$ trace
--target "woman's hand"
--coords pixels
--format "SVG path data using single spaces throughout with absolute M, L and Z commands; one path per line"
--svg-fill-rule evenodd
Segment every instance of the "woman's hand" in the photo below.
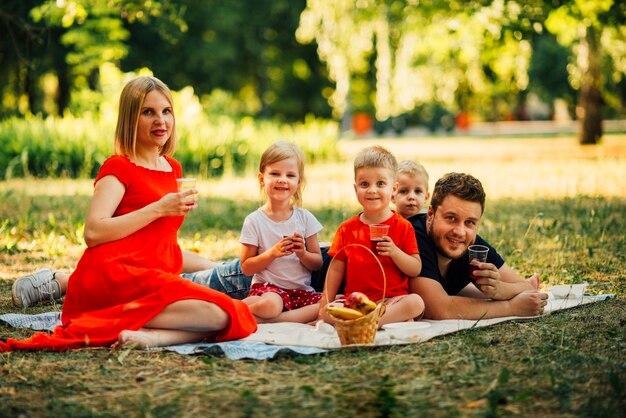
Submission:
M 194 188 L 174 193 L 169 193 L 165 195 L 155 203 L 157 206 L 161 216 L 185 216 L 188 212 L 196 209 L 198 200 L 197 195 L 198 191 Z

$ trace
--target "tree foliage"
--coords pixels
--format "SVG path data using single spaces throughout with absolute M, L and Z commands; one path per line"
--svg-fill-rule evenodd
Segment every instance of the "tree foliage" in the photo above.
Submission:
M 569 85 L 580 92 L 579 107 L 585 132 L 580 142 L 596 142 L 602 133 L 592 126 L 601 123 L 600 110 L 603 104 L 602 63 L 608 61 L 613 80 L 620 83 L 624 73 L 624 39 L 626 8 L 623 2 L 608 0 L 532 1 L 504 0 L 444 1 L 434 0 L 336 1 L 308 0 L 297 36 L 304 42 L 316 41 L 320 46 L 320 58 L 325 61 L 336 84 L 330 103 L 339 114 L 350 108 L 353 98 L 358 97 L 358 75 L 368 71 L 374 75 L 376 88 L 374 102 L 378 119 L 409 112 L 425 103 L 437 102 L 457 111 L 488 106 L 492 108 L 492 118 L 501 119 L 506 115 L 498 109 L 498 100 L 509 103 L 523 100 L 530 87 L 536 87 L 543 97 L 555 98 L 557 93 L 568 99 L 571 91 L 559 77 L 555 92 L 547 94 L 549 84 L 541 80 L 531 83 L 528 74 L 542 75 L 541 63 L 549 57 L 559 58 L 558 64 L 571 57 L 576 60 L 566 65 Z M 602 55 L 604 43 L 612 43 L 608 55 Z M 561 48 L 553 44 L 554 38 L 545 33 L 546 29 L 556 36 Z M 619 99 L 623 108 L 626 97 Z
M 354 111 L 368 111 L 381 121 L 410 113 L 433 114 L 468 111 L 485 119 L 525 118 L 523 108 L 528 96 L 534 93 L 549 103 L 558 98 L 567 100 L 572 108 L 576 105 L 586 133 L 580 142 L 596 142 L 601 134 L 602 109 L 609 116 L 623 115 L 626 104 L 626 3 L 615 0 L 332 0 L 243 0 L 239 1 L 195 0 L 13 0 L 0 3 L 0 81 L 2 101 L 0 117 L 31 114 L 98 113 L 104 92 L 101 81 L 103 65 L 112 65 L 128 73 L 146 68 L 178 90 L 191 85 L 207 110 L 239 116 L 248 115 L 293 121 L 304 119 L 306 115 L 348 117 Z
M 147 67 L 175 89 L 192 86 L 199 95 L 217 94 L 245 104 L 237 110 L 242 113 L 262 116 L 281 117 L 287 120 L 301 120 L 308 113 L 329 117 L 329 108 L 321 94 L 321 89 L 329 85 L 324 66 L 319 63 L 314 46 L 298 44 L 294 36 L 304 1 L 273 0 L 229 2 L 190 0 L 186 1 L 142 0 L 41 0 L 26 2 L 14 7 L 13 3 L 0 5 L 0 17 L 23 32 L 37 34 L 37 52 L 24 57 L 21 62 L 2 52 L 21 53 L 32 48 L 25 42 L 14 47 L 8 42 L 0 43 L 0 62 L 9 69 L 0 76 L 15 89 L 2 93 L 14 101 L 4 108 L 5 116 L 12 114 L 78 112 L 97 110 L 85 97 L 84 91 L 99 92 L 99 70 L 103 64 L 110 62 L 128 72 Z M 19 105 L 21 98 L 28 95 L 33 104 L 38 100 L 26 90 L 28 85 L 25 74 L 36 84 L 34 91 L 43 83 L 47 74 L 57 97 L 66 97 L 65 101 L 57 100 L 55 106 Z M 79 101 L 69 100 L 77 96 Z

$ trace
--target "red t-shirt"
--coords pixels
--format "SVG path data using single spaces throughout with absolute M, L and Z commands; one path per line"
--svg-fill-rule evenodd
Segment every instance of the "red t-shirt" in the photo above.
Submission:
M 345 291 L 346 295 L 356 291 L 364 293 L 372 300 L 377 301 L 383 298 L 383 275 L 379 265 L 372 255 L 364 248 L 357 246 L 348 246 L 352 244 L 360 244 L 370 249 L 369 226 L 361 221 L 359 214 L 343 222 L 336 233 L 328 254 L 346 263 L 345 279 L 346 283 Z M 390 225 L 389 236 L 398 248 L 410 255 L 419 254 L 414 229 L 408 221 L 394 211 L 392 217 L 382 223 Z M 384 290 L 384 297 L 390 297 L 409 294 L 408 278 L 394 263 L 389 256 L 377 256 L 384 270 L 386 281 L 386 290 Z

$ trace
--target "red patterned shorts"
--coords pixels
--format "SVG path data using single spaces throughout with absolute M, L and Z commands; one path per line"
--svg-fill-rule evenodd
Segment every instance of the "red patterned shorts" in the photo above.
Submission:
M 258 296 L 269 292 L 278 294 L 281 298 L 284 306 L 283 311 L 291 310 L 318 303 L 321 298 L 322 294 L 317 292 L 298 289 L 283 289 L 271 284 L 256 283 L 251 285 L 250 291 L 248 296 Z

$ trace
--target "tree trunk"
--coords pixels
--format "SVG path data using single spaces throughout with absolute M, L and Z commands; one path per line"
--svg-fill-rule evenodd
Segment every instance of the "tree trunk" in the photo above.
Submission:
M 58 88 L 56 94 L 55 99 L 57 106 L 57 112 L 58 116 L 62 116 L 69 105 L 70 99 L 70 84 L 68 72 L 66 67 L 62 67 L 58 69 Z
M 585 32 L 581 38 L 580 50 L 578 56 L 578 60 L 581 71 L 581 84 L 579 94 L 579 101 L 577 115 L 580 121 L 579 138 L 579 144 L 598 144 L 603 134 L 602 127 L 602 110 L 603 100 L 601 90 L 602 81 L 601 78 L 601 54 L 600 33 L 598 29 L 593 26 L 589 26 L 581 29 Z
M 33 71 L 30 67 L 28 62 L 25 66 L 24 89 L 27 96 L 28 107 L 28 111 L 32 114 L 36 114 L 36 109 L 37 105 L 36 103 L 35 82 L 33 79 Z
M 392 114 L 392 97 L 390 89 L 392 74 L 392 57 L 390 45 L 389 23 L 385 13 L 376 23 L 376 27 L 375 31 L 376 37 L 376 97 L 375 101 L 376 111 L 376 119 L 383 121 L 387 120 Z

